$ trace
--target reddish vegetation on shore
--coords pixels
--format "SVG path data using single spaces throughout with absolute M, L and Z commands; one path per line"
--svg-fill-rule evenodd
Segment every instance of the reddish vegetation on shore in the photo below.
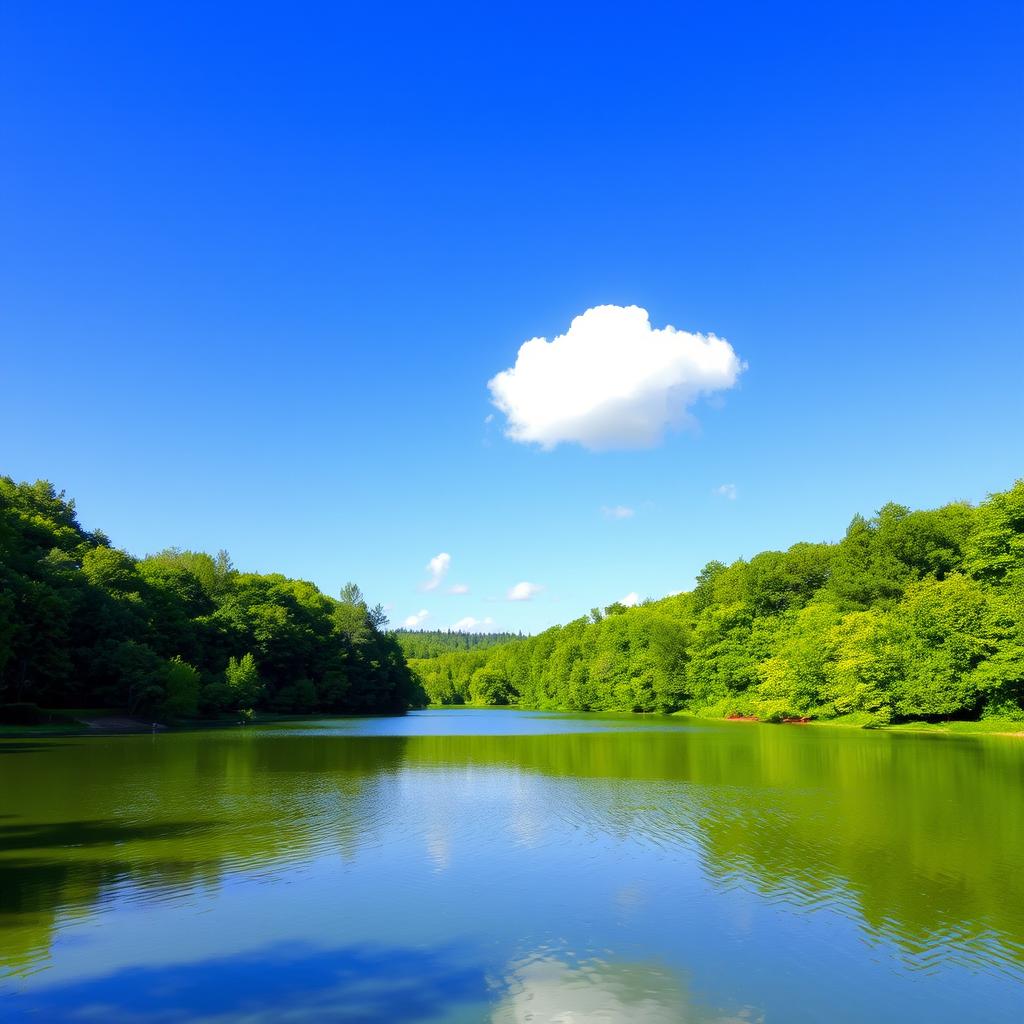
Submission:
M 725 720 L 729 722 L 759 722 L 760 720 L 757 716 L 743 715 L 735 713 L 727 716 Z M 808 724 L 813 720 L 809 717 L 786 717 L 781 719 L 781 724 Z

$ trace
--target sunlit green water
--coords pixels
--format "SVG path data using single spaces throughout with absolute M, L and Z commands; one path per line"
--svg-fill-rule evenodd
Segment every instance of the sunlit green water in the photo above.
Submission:
M 288 1020 L 395 1021 L 665 1021 L 1017 1021 L 1024 999 L 1024 742 L 996 737 L 938 737 L 629 717 L 545 715 L 507 711 L 443 711 L 388 718 L 160 735 L 0 742 L 0 1018 L 18 1020 Z

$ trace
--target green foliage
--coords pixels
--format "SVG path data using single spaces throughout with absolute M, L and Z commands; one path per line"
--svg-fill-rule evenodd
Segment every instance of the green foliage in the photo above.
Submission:
M 483 705 L 508 705 L 513 693 L 506 677 L 497 667 L 484 666 L 474 672 L 470 682 L 470 693 L 473 703 Z
M 231 710 L 239 710 L 253 707 L 258 704 L 263 692 L 263 685 L 253 655 L 247 652 L 241 659 L 230 657 L 225 672 L 225 684 L 230 697 L 227 707 Z
M 144 643 L 129 639 L 123 640 L 103 639 L 93 648 L 88 662 L 91 673 L 91 693 L 105 705 L 127 708 L 132 714 L 153 715 L 166 699 L 167 663 L 154 650 Z
M 1002 581 L 1015 572 L 1019 574 L 1024 564 L 1024 480 L 1020 480 L 1010 491 L 993 495 L 975 511 L 973 528 L 965 544 L 965 570 L 977 578 L 992 582 Z
M 363 713 L 402 710 L 412 704 L 517 704 L 548 709 L 754 715 L 767 719 L 847 716 L 871 723 L 918 719 L 1024 718 L 1024 480 L 973 508 L 963 502 L 924 512 L 888 503 L 871 520 L 857 515 L 839 544 L 803 543 L 732 563 L 708 562 L 691 592 L 629 609 L 618 603 L 532 637 L 417 631 L 384 632 L 384 610 L 369 607 L 358 585 L 347 583 L 336 600 L 306 581 L 237 572 L 224 551 L 215 556 L 172 548 L 139 560 L 111 547 L 104 534 L 81 529 L 72 503 L 48 483 L 20 484 L 0 476 L 0 704 L 122 707 L 135 714 L 176 718 L 260 708 L 301 712 Z
M 417 658 L 412 664 L 426 701 L 445 704 L 509 702 L 536 708 L 607 711 L 685 711 L 702 715 L 753 715 L 765 720 L 845 717 L 868 725 L 913 719 L 1024 718 L 1024 482 L 993 496 L 976 508 L 963 503 L 916 512 L 890 502 L 872 519 L 856 516 L 839 544 L 802 543 L 731 564 L 708 562 L 691 592 L 629 609 L 618 603 L 536 636 L 472 650 Z
M 105 535 L 80 528 L 73 504 L 46 482 L 20 483 L 0 476 L 0 703 L 34 702 L 44 706 L 105 706 L 153 717 L 182 718 L 259 707 L 342 712 L 401 711 L 420 697 L 396 639 L 383 631 L 383 610 L 368 608 L 358 587 L 347 585 L 341 600 L 333 600 L 308 582 L 236 572 L 226 552 L 215 555 L 170 548 L 140 560 L 111 547 Z
M 983 698 L 986 717 L 1024 719 L 1024 586 L 1022 577 L 1019 572 L 1013 585 L 995 592 L 989 592 L 982 632 L 987 644 L 987 656 L 980 662 L 971 674 Z
M 302 679 L 279 690 L 274 699 L 274 708 L 279 711 L 302 714 L 314 711 L 318 706 L 318 697 L 316 688 L 310 680 Z
M 407 658 L 429 658 L 456 651 L 465 651 L 490 647 L 520 638 L 523 634 L 503 633 L 476 633 L 446 630 L 414 630 L 398 629 L 393 633 Z
M 164 682 L 165 692 L 161 714 L 170 718 L 188 718 L 197 716 L 201 679 L 200 674 L 195 668 L 176 656 L 170 660 L 166 669 Z

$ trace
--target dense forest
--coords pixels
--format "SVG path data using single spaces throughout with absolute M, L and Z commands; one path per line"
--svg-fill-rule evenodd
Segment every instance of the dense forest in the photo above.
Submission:
M 422 630 L 398 629 L 393 632 L 407 658 L 429 658 L 452 652 L 487 648 L 522 638 L 522 634 L 503 632 L 469 632 L 454 630 Z
M 976 508 L 963 502 L 924 512 L 889 503 L 871 520 L 856 515 L 840 543 L 799 543 L 784 551 L 769 551 L 726 565 L 712 560 L 702 570 L 692 591 L 627 609 L 615 604 L 535 636 L 495 647 L 410 662 L 431 704 L 516 704 L 539 709 L 681 711 L 710 716 L 754 716 L 768 721 L 790 718 L 847 718 L 867 724 L 913 719 L 999 717 L 1024 718 L 1024 480 L 1010 490 L 992 495 Z
M 47 707 L 112 707 L 166 719 L 213 716 L 262 708 L 286 712 L 376 712 L 404 710 L 414 698 L 410 674 L 397 640 L 385 631 L 383 611 L 368 608 L 357 586 L 348 583 L 336 600 L 306 581 L 237 572 L 224 551 L 215 556 L 172 548 L 138 560 L 112 546 L 104 534 L 81 529 L 73 503 L 43 480 L 30 485 L 0 476 L 0 702 L 9 712 L 35 704 Z
M 732 563 L 708 562 L 692 591 L 630 608 L 615 604 L 533 637 L 432 631 L 388 632 L 381 607 L 370 608 L 352 583 L 333 599 L 306 581 L 237 572 L 224 551 L 215 556 L 172 548 L 140 559 L 113 548 L 104 534 L 82 530 L 72 503 L 45 481 L 25 485 L 0 476 L 0 706 L 119 707 L 136 714 L 171 719 L 251 711 L 360 713 L 403 710 L 410 705 L 467 703 L 575 710 L 682 711 L 711 716 L 851 718 L 867 724 L 922 718 L 1024 717 L 1024 481 L 976 506 L 958 503 L 925 512 L 889 503 L 871 520 L 856 515 L 839 544 L 804 543 Z

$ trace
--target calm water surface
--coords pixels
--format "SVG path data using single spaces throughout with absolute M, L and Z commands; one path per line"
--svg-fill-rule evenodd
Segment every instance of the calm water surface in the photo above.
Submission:
M 345 719 L 211 732 L 0 742 L 0 1018 L 16 1021 L 194 1021 L 639 1022 L 1017 1022 L 1024 1011 L 1024 742 L 996 737 L 934 737 L 632 717 L 552 715 L 512 711 L 440 711 L 387 719 Z

